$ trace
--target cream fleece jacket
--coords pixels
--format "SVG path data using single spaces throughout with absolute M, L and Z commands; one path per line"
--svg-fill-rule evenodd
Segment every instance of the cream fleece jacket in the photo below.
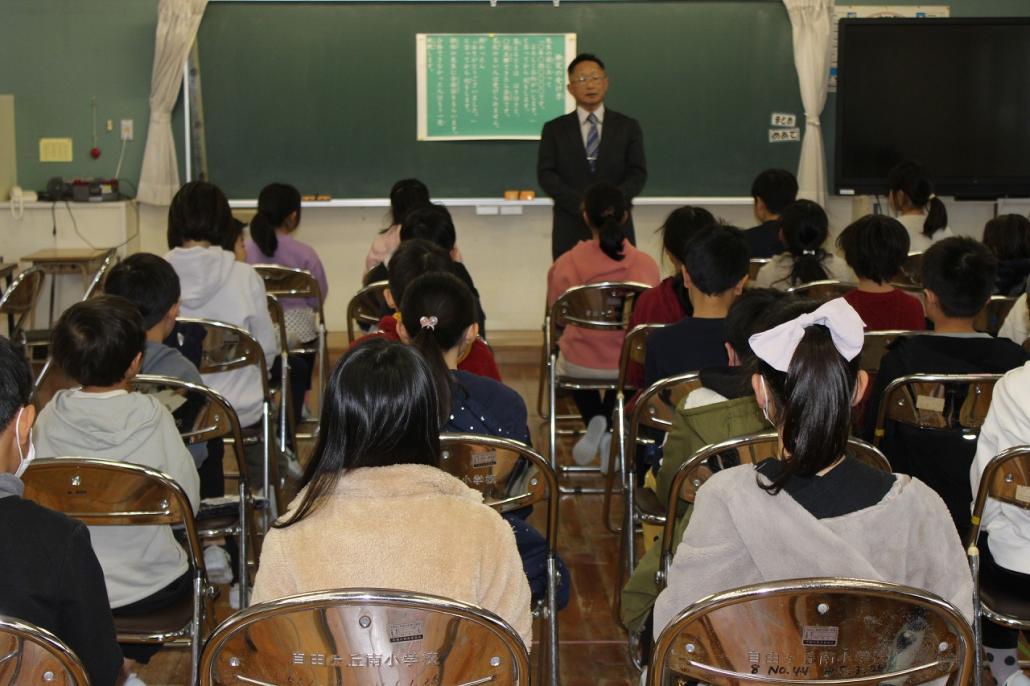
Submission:
M 919 480 L 899 473 L 889 493 L 878 504 L 840 517 L 816 519 L 784 491 L 772 497 L 758 486 L 753 465 L 743 465 L 715 473 L 698 491 L 693 513 L 670 567 L 667 588 L 658 596 L 654 611 L 654 633 L 656 637 L 684 608 L 713 593 L 761 582 L 807 577 L 840 576 L 898 583 L 930 591 L 955 605 L 968 620 L 972 617 L 972 581 L 963 548 L 946 507 L 938 495 Z
M 512 530 L 496 511 L 482 503 L 482 494 L 435 467 L 408 464 L 350 470 L 341 476 L 336 487 L 309 516 L 288 527 L 270 530 L 265 538 L 253 592 L 254 603 L 301 593 L 340 588 L 377 587 L 432 594 L 474 604 L 491 611 L 511 624 L 529 647 L 532 637 L 530 592 Z M 291 504 L 288 513 L 300 504 L 304 491 Z

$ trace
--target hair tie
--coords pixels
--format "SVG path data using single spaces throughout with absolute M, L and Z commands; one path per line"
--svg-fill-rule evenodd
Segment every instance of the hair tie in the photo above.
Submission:
M 862 348 L 864 340 L 864 322 L 851 305 L 844 298 L 837 298 L 826 303 L 811 313 L 807 313 L 766 331 L 750 336 L 749 342 L 754 354 L 778 371 L 786 372 L 807 327 L 814 325 L 823 325 L 829 330 L 835 348 L 846 360 L 851 361 L 858 355 Z
M 812 256 L 816 255 L 816 251 L 812 249 L 805 249 L 801 251 L 803 256 L 813 255 Z
M 422 316 L 420 319 L 421 328 L 426 329 L 434 330 L 438 322 L 438 318 L 435 316 Z

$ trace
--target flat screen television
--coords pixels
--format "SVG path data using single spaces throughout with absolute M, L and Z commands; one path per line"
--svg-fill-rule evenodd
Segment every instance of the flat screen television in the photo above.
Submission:
M 884 193 L 887 171 L 898 162 L 909 158 L 925 164 L 939 194 L 975 198 L 1030 196 L 1030 17 L 1022 18 L 876 19 L 847 19 L 839 22 L 839 39 L 834 182 L 837 193 Z

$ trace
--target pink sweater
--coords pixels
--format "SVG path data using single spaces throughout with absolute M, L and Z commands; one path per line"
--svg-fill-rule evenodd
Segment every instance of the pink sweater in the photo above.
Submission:
M 619 261 L 613 260 L 603 253 L 597 240 L 582 241 L 558 258 L 548 271 L 548 292 L 547 299 L 549 308 L 566 291 L 575 286 L 608 281 L 629 281 L 642 283 L 648 286 L 658 285 L 660 278 L 658 266 L 651 256 L 638 250 L 628 241 L 624 242 L 623 259 Z M 597 369 L 617 369 L 624 333 L 592 330 L 570 326 L 564 332 L 559 342 L 559 346 L 565 358 L 574 364 Z

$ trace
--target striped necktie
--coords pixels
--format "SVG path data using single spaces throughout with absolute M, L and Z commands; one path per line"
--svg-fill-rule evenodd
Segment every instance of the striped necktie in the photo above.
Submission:
M 599 148 L 600 136 L 597 124 L 598 120 L 595 113 L 590 113 L 586 120 L 589 126 L 586 142 L 586 156 L 591 172 L 596 172 L 596 167 Z

